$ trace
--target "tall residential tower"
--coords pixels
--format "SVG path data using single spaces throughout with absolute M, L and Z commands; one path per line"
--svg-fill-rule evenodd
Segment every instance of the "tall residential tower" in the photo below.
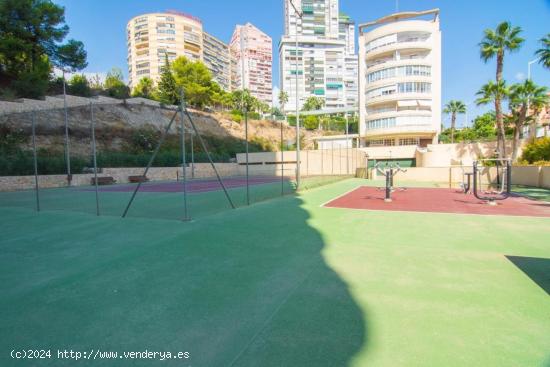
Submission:
M 231 55 L 234 61 L 232 72 L 232 89 L 248 89 L 253 96 L 266 103 L 270 106 L 272 105 L 272 39 L 267 35 L 250 23 L 236 26 L 229 44 Z
M 199 60 L 204 62 L 222 88 L 229 90 L 230 70 L 230 60 L 229 49 L 227 45 L 203 31 L 202 22 L 197 18 L 181 12 L 173 11 L 168 11 L 163 13 L 153 13 L 140 15 L 133 18 L 127 23 L 127 38 L 129 82 L 130 87 L 134 88 L 142 77 L 148 77 L 157 82 L 160 77 L 166 58 L 171 62 L 180 56 L 184 56 L 193 61 Z
M 287 113 L 295 109 L 297 92 L 298 92 L 300 108 L 308 97 L 315 96 L 322 98 L 325 102 L 325 108 L 357 108 L 357 56 L 355 52 L 355 41 L 354 22 L 346 15 L 339 13 L 338 0 L 292 0 L 300 16 L 296 12 L 290 0 L 285 0 L 284 18 L 285 22 L 285 32 L 279 45 L 280 67 L 280 88 L 288 94 L 289 100 L 285 107 Z M 296 74 L 298 78 L 298 89 L 296 90 Z M 296 49 L 296 40 L 298 40 L 298 49 Z
M 360 135 L 364 144 L 368 146 L 416 145 L 425 146 L 430 143 L 437 143 L 441 121 L 441 34 L 439 24 L 439 9 L 433 9 L 428 11 L 396 13 L 359 26 L 359 63 L 360 91 L 359 95 L 360 125 Z

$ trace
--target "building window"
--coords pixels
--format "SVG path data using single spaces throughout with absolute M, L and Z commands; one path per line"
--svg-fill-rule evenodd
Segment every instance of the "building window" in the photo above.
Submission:
M 373 146 L 371 147 L 380 146 L 394 146 L 395 144 L 395 143 L 394 139 L 378 139 L 374 140 L 369 140 L 365 143 L 367 143 L 367 146 Z
M 419 145 L 419 138 L 400 138 L 399 141 L 399 145 L 403 146 L 410 145 Z
M 404 83 L 399 83 L 398 86 L 398 93 L 430 93 L 431 91 L 431 83 L 417 82 L 408 82 Z
M 369 120 L 366 124 L 366 130 L 379 129 L 395 127 L 396 125 L 396 121 L 395 117 L 391 117 L 389 118 L 385 118 L 377 119 L 370 121 Z
M 379 80 L 401 76 L 431 76 L 431 66 L 415 65 L 408 65 L 410 66 L 405 66 L 389 68 L 384 69 L 368 74 L 367 79 L 368 83 L 372 83 Z

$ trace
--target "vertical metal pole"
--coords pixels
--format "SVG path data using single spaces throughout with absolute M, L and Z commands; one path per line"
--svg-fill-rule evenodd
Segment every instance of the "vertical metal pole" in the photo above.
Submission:
M 182 174 L 183 184 L 184 210 L 184 216 L 183 220 L 188 222 L 189 218 L 188 216 L 187 195 L 187 188 L 186 159 L 185 138 L 185 134 L 184 113 L 183 115 L 184 107 L 184 96 L 183 87 L 180 90 L 180 111 L 181 141 L 182 167 L 183 176 Z
M 69 135 L 68 120 L 68 116 L 66 96 L 66 87 L 65 72 L 66 71 L 62 70 L 63 74 L 63 100 L 64 104 L 65 132 L 65 148 L 67 176 L 67 182 L 69 187 L 71 185 L 71 181 L 72 175 L 71 177 L 70 158 Z
M 317 150 L 321 153 L 321 175 L 324 175 L 324 153 L 323 155 L 324 150 L 322 149 Z
M 195 177 L 195 169 L 194 150 L 194 134 L 192 133 L 190 134 L 191 140 L 191 147 L 190 145 L 191 151 L 191 168 L 192 166 L 191 172 L 191 176 L 193 180 Z
M 35 182 L 36 204 L 36 209 L 38 213 L 40 210 L 39 183 L 38 178 L 37 150 L 36 147 L 36 134 L 35 129 L 36 131 L 35 124 L 36 124 L 35 119 L 35 111 L 32 111 L 32 133 L 33 155 L 34 170 Z
M 284 178 L 285 174 L 284 169 L 284 144 L 283 139 L 284 141 L 283 126 L 283 121 L 281 121 L 280 137 L 281 161 L 281 194 L 283 197 L 284 193 Z
M 306 150 L 306 177 L 309 176 L 309 150 L 310 149 Z
M 391 172 L 387 171 L 386 172 L 386 183 L 385 196 L 385 200 L 386 202 L 390 202 L 391 200 Z
M 298 78 L 298 50 L 299 46 L 298 29 L 298 16 L 301 20 L 302 14 L 298 12 L 296 8 L 294 8 L 297 16 L 296 21 L 296 32 L 295 47 L 296 45 L 295 53 L 296 51 L 295 68 L 296 100 L 295 99 L 296 105 L 296 189 L 298 190 L 300 186 L 300 130 L 299 107 L 299 101 Z M 305 76 L 305 69 L 302 74 Z
M 342 164 L 341 159 L 342 161 L 341 151 L 342 147 L 343 146 L 339 145 L 339 151 L 338 155 L 339 159 L 339 172 L 341 176 L 342 173 Z
M 346 138 L 346 174 L 349 175 L 349 145 L 348 147 L 349 139 L 348 135 L 349 131 L 348 120 L 348 115 L 346 112 L 345 117 L 346 125 L 346 130 L 345 134 Z
M 93 161 L 94 169 L 94 176 L 95 188 L 96 210 L 96 215 L 98 216 L 100 215 L 99 202 L 99 195 L 98 184 L 97 169 L 98 171 L 97 164 L 96 144 L 95 133 L 95 124 L 93 110 L 93 105 L 90 100 L 90 114 L 91 124 L 92 146 Z
M 245 98 L 245 55 L 244 38 L 243 33 L 244 25 L 240 30 L 240 37 L 241 59 L 241 73 L 242 89 L 241 100 L 245 123 L 245 150 L 246 172 L 246 201 L 247 205 L 250 205 L 249 182 L 249 154 L 248 131 L 248 109 L 247 102 Z
M 331 144 L 331 173 L 333 176 L 334 172 L 334 158 L 333 160 L 334 152 L 334 141 L 332 141 Z
M 248 131 L 248 109 L 246 105 L 245 108 L 245 147 L 246 175 L 246 199 L 247 205 L 250 205 L 249 174 L 249 152 Z

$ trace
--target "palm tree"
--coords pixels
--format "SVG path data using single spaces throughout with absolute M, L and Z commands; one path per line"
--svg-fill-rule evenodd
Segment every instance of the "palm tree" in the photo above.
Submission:
M 535 53 L 539 58 L 539 63 L 543 65 L 546 68 L 550 69 L 550 34 L 549 32 L 546 36 L 541 39 L 540 38 L 541 45 L 542 43 L 542 48 L 538 49 Z
M 520 27 L 513 27 L 510 22 L 502 22 L 497 26 L 495 30 L 487 29 L 484 32 L 484 37 L 480 43 L 480 55 L 483 61 L 487 62 L 496 56 L 496 85 L 500 86 L 502 79 L 503 66 L 505 53 L 516 51 L 522 46 L 524 39 L 519 36 L 521 29 Z M 494 99 L 497 127 L 497 147 L 500 157 L 505 157 L 505 134 L 501 102 L 503 96 L 499 93 L 495 93 Z M 499 91 L 498 87 L 495 91 Z
M 547 88 L 535 84 L 528 79 L 520 84 L 514 84 L 510 89 L 510 109 L 517 112 L 517 116 L 514 122 L 514 148 L 512 156 L 513 161 L 517 158 L 517 152 L 519 148 L 519 141 L 520 131 L 528 120 L 530 119 L 529 138 L 534 139 L 536 135 L 536 131 L 538 123 L 538 118 L 541 109 L 549 103 L 550 99 L 547 93 Z
M 479 91 L 475 94 L 479 97 L 475 101 L 478 106 L 492 103 L 496 104 L 497 99 L 499 102 L 507 98 L 509 94 L 509 89 L 506 84 L 504 80 L 499 81 L 501 82 L 495 83 L 494 81 L 490 80 L 487 84 L 483 85 Z M 502 136 L 502 140 L 498 140 L 497 141 L 497 150 L 501 158 L 506 157 L 506 150 L 504 138 L 504 120 L 502 117 L 501 125 L 499 128 L 497 120 L 497 138 L 500 139 Z
M 454 137 L 456 122 L 456 115 L 460 113 L 461 114 L 467 113 L 466 112 L 466 106 L 462 101 L 456 100 L 451 100 L 446 104 L 444 109 L 443 112 L 447 114 L 451 114 L 451 143 L 454 143 Z
M 282 90 L 279 93 L 278 98 L 281 111 L 285 117 L 286 120 L 286 115 L 285 110 L 284 108 L 289 99 L 288 95 L 289 94 Z

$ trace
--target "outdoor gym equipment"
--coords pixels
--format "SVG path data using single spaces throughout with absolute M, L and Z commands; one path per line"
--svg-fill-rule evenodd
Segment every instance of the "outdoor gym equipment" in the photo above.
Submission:
M 462 161 L 460 161 L 460 165 L 462 173 L 462 182 L 460 183 L 460 187 L 463 193 L 466 194 L 471 193 L 472 185 L 471 186 L 473 172 L 465 172 L 464 166 Z
M 381 167 L 382 162 L 378 162 L 375 166 L 377 172 L 385 177 L 385 197 L 384 202 L 392 202 L 391 194 L 394 190 L 393 179 L 395 174 L 399 172 L 406 172 L 406 170 L 400 167 L 399 163 L 391 163 L 385 162 L 384 168 Z
M 496 205 L 496 201 L 506 199 L 510 196 L 511 186 L 511 163 L 510 159 L 493 158 L 495 159 L 481 159 L 473 162 L 473 193 L 477 199 L 485 201 L 490 205 Z M 484 168 L 488 169 L 492 166 L 483 166 L 484 162 L 495 162 L 497 177 L 497 191 L 486 190 L 481 195 L 479 191 L 481 188 L 481 175 Z

